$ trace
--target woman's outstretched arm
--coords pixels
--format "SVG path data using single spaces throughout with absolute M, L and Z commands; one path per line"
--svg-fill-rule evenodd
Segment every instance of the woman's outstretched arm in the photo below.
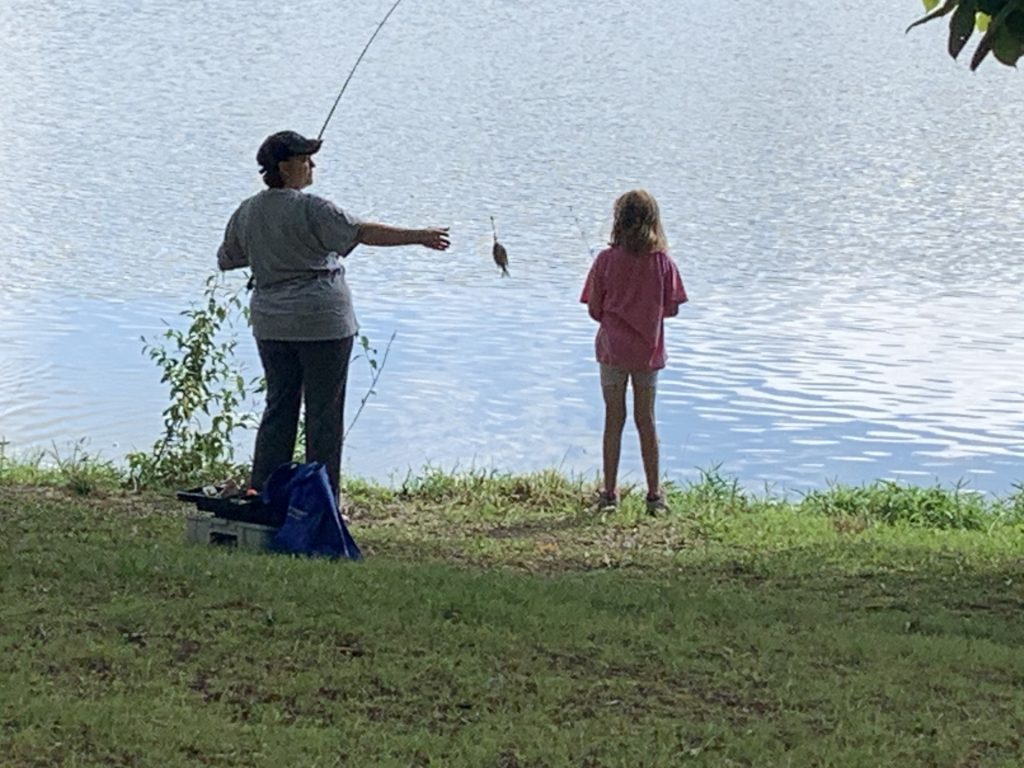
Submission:
M 394 246 L 419 245 L 436 250 L 445 251 L 450 246 L 450 241 L 447 227 L 441 228 L 410 229 L 400 228 L 378 223 L 364 222 L 359 225 L 359 242 L 371 246 Z

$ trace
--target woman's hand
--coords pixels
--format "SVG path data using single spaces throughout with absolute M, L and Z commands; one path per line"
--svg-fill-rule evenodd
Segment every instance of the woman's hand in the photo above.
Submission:
M 419 242 L 422 245 L 430 249 L 442 251 L 447 250 L 450 244 L 449 230 L 446 226 L 442 228 L 429 228 L 421 231 L 422 237 Z

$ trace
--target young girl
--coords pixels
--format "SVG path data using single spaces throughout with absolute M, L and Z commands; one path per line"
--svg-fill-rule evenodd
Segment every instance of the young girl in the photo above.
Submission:
M 676 265 L 667 253 L 667 244 L 655 198 L 645 190 L 633 190 L 616 199 L 610 247 L 599 253 L 591 267 L 580 301 L 587 304 L 590 316 L 600 324 L 596 339 L 596 352 L 605 407 L 603 446 L 604 485 L 599 494 L 598 507 L 604 512 L 618 505 L 616 486 L 622 435 L 626 417 L 626 391 L 628 382 L 632 380 L 635 424 L 638 432 L 647 487 L 647 508 L 650 513 L 666 511 L 667 506 L 659 484 L 659 451 L 654 412 L 657 373 L 666 363 L 663 319 L 677 315 L 679 306 L 688 299 Z

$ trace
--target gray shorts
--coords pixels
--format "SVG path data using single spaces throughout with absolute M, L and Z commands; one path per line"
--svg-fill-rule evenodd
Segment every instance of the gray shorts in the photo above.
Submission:
M 600 362 L 600 378 L 602 388 L 624 389 L 631 379 L 634 390 L 656 389 L 658 374 L 658 370 L 648 371 L 630 371 Z

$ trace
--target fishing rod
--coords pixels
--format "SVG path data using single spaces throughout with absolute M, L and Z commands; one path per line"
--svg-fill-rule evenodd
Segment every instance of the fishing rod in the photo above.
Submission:
M 356 69 L 379 32 L 402 0 L 396 0 L 396 1 L 378 25 L 372 36 L 370 37 L 349 73 L 340 90 L 324 123 L 317 136 L 318 140 L 322 139 L 323 134 L 341 99 Z

